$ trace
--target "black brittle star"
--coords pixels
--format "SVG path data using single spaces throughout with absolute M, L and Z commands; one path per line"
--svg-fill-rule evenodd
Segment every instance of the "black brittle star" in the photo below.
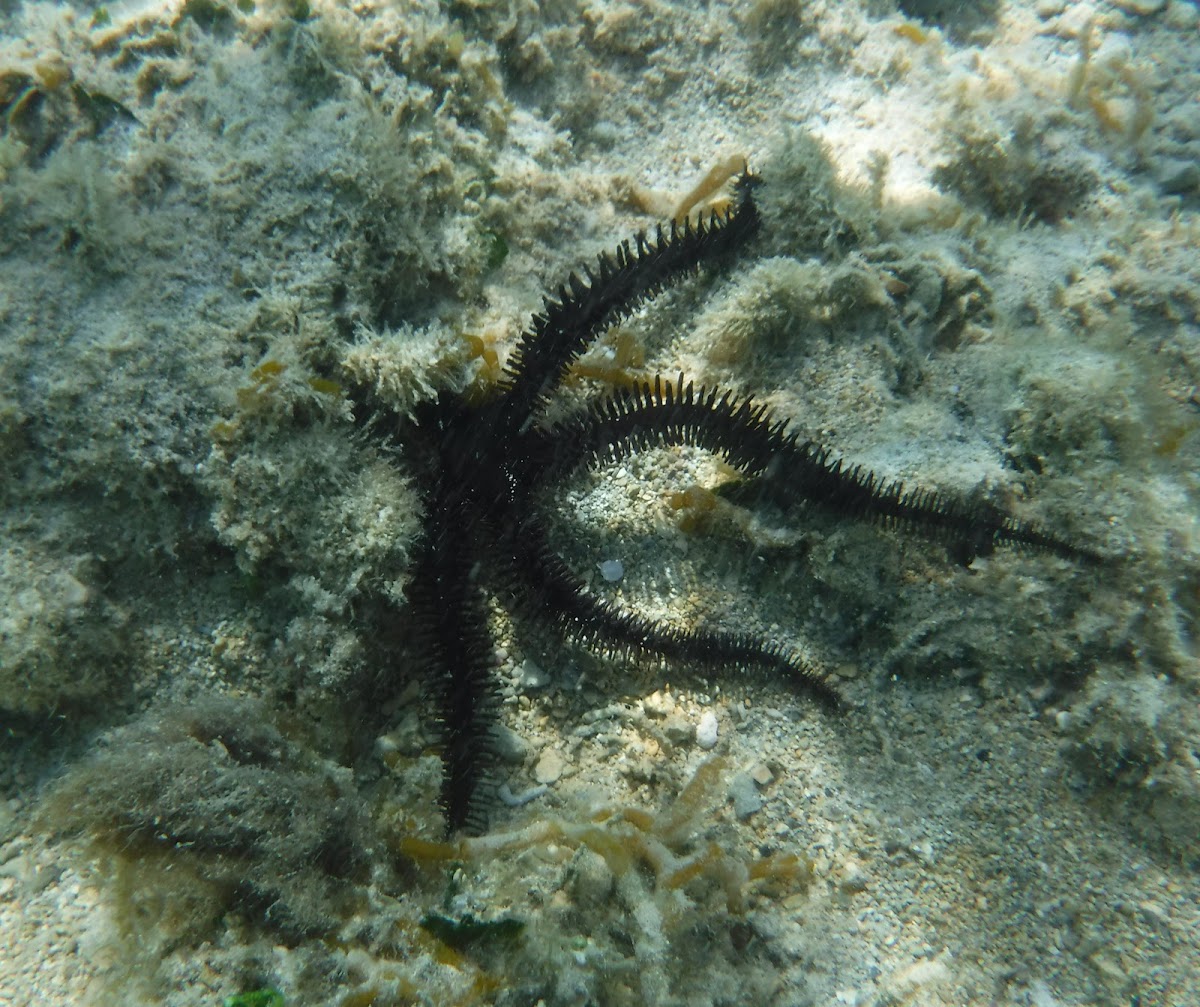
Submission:
M 756 666 L 785 675 L 827 707 L 838 706 L 838 694 L 823 675 L 788 647 L 754 634 L 674 627 L 595 595 L 549 546 L 538 494 L 583 467 L 600 467 L 650 447 L 693 446 L 712 452 L 734 468 L 764 497 L 783 506 L 803 504 L 822 508 L 838 517 L 907 527 L 944 540 L 962 562 L 1008 545 L 1084 560 L 1093 554 L 987 505 L 967 503 L 936 492 L 907 488 L 835 458 L 830 451 L 794 434 L 764 406 L 727 391 L 660 377 L 612 392 L 564 419 L 547 420 L 547 406 L 573 363 L 596 338 L 666 287 L 747 245 L 761 225 L 753 194 L 759 178 L 743 173 L 730 211 L 635 237 L 567 281 L 518 341 L 495 397 L 481 405 L 447 394 L 422 408 L 401 441 L 417 451 L 424 510 L 423 527 L 407 592 L 419 655 L 439 706 L 443 775 L 440 798 L 448 831 L 482 829 L 481 793 L 488 775 L 497 702 L 491 669 L 492 647 L 481 571 L 498 573 L 498 581 L 521 608 L 550 621 L 563 635 L 606 650 L 720 667 Z M 386 418 L 374 404 L 363 402 L 358 414 L 376 430 Z

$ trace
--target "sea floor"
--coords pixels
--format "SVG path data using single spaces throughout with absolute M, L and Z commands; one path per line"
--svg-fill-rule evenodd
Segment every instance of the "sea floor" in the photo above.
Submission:
M 0 5 L 0 1004 L 311 1005 L 982 1005 L 1176 1007 L 1200 1002 L 1200 560 L 1196 530 L 1200 362 L 1200 10 L 1188 0 L 668 3 L 186 0 L 185 4 Z M 442 393 L 486 398 L 528 320 L 574 269 L 670 216 L 722 209 L 742 165 L 761 175 L 762 232 L 749 249 L 656 298 L 599 341 L 554 401 L 558 413 L 658 372 L 755 396 L 800 433 L 887 477 L 998 506 L 1103 556 L 1097 564 L 1003 549 L 963 567 L 939 542 L 818 511 L 776 512 L 718 492 L 734 473 L 697 449 L 648 451 L 571 479 L 542 501 L 553 544 L 598 595 L 672 624 L 762 634 L 826 670 L 846 704 L 827 714 L 788 682 L 731 668 L 643 667 L 560 640 L 483 568 L 500 713 L 496 774 L 503 787 L 484 836 L 446 844 L 438 805 L 438 736 L 404 599 L 422 512 L 420 471 L 404 428 L 362 430 L 347 390 L 365 387 L 399 416 Z

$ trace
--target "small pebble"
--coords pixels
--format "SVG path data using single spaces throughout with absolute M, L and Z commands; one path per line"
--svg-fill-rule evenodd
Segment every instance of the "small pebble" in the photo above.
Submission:
M 1104 983 L 1118 989 L 1127 988 L 1129 977 L 1126 971 L 1115 957 L 1111 957 L 1107 954 L 1098 952 L 1090 957 L 1089 961 Z
M 561 753 L 553 749 L 547 749 L 541 756 L 534 768 L 533 775 L 537 783 L 547 785 L 557 782 L 563 773 L 566 763 Z
M 517 677 L 519 685 L 526 690 L 542 688 L 549 684 L 551 677 L 548 673 L 533 661 L 526 659 L 519 668 Z
M 1144 919 L 1151 924 L 1165 928 L 1169 928 L 1170 922 L 1170 918 L 1166 911 L 1161 907 L 1150 901 L 1141 901 L 1138 907 Z
M 611 896 L 615 886 L 614 875 L 603 858 L 585 846 L 579 849 L 571 866 L 571 889 L 576 902 L 582 905 L 593 907 L 601 905 Z
M 613 559 L 614 560 L 606 560 L 598 564 L 598 568 L 602 577 L 606 582 L 613 583 L 617 583 L 623 578 L 624 572 L 624 567 L 621 561 Z
M 701 750 L 710 750 L 715 747 L 718 739 L 718 721 L 716 715 L 713 711 L 709 710 L 702 715 L 696 728 L 696 741 Z
M 757 763 L 750 771 L 750 776 L 753 781 L 760 786 L 766 786 L 773 781 L 774 776 L 770 768 L 765 763 Z
M 663 731 L 667 739 L 674 744 L 682 744 L 691 741 L 695 732 L 692 724 L 682 714 L 675 712 L 666 718 L 663 727 Z
M 729 791 L 729 796 L 732 802 L 735 816 L 740 820 L 747 819 L 760 810 L 763 805 L 763 800 L 759 793 L 754 781 L 749 774 L 744 772 L 736 774 L 730 782 Z
M 529 752 L 529 746 L 525 740 L 513 730 L 503 725 L 495 725 L 492 730 L 490 738 L 493 753 L 503 762 L 513 764 L 523 763 Z
M 850 859 L 843 865 L 838 883 L 839 889 L 848 894 L 858 894 L 867 888 L 869 881 L 868 875 L 858 860 Z
M 651 717 L 660 718 L 667 716 L 675 711 L 675 702 L 670 692 L 659 690 L 644 699 L 642 703 L 645 713 Z

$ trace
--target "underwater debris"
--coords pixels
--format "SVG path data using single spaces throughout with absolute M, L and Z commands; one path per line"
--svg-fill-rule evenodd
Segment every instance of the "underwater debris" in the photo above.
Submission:
M 660 911 L 667 910 L 675 892 L 680 892 L 701 881 L 722 892 L 726 911 L 741 916 L 747 909 L 747 890 L 756 883 L 801 889 L 807 885 L 811 872 L 810 862 L 792 854 L 773 854 L 751 857 L 732 851 L 717 841 L 695 842 L 713 805 L 724 800 L 723 783 L 728 770 L 727 760 L 717 755 L 702 762 L 674 800 L 657 812 L 626 806 L 600 807 L 585 822 L 556 817 L 543 819 L 515 830 L 440 842 L 405 836 L 395 844 L 398 852 L 419 864 L 430 865 L 451 862 L 478 863 L 529 849 L 555 845 L 574 850 L 586 849 L 602 858 L 619 886 L 626 877 L 646 869 L 654 881 L 649 897 L 661 901 Z M 673 902 L 672 916 L 682 908 Z
M 535 901 L 545 909 L 530 913 L 522 941 L 508 948 L 507 968 L 511 974 L 543 973 L 540 996 L 548 1003 L 664 1003 L 679 984 L 670 978 L 680 966 L 678 936 L 701 927 L 730 935 L 712 951 L 728 954 L 731 969 L 746 962 L 740 950 L 754 929 L 757 900 L 795 898 L 807 889 L 813 872 L 809 859 L 792 854 L 745 847 L 723 811 L 728 798 L 729 764 L 723 756 L 703 760 L 677 794 L 656 811 L 629 805 L 605 806 L 581 817 L 555 816 L 509 831 L 446 842 L 434 842 L 410 835 L 393 840 L 393 849 L 431 874 L 448 870 L 452 892 L 470 875 L 489 878 L 504 908 L 498 920 L 512 915 L 510 899 L 499 892 L 511 885 L 518 900 L 528 892 L 530 864 L 558 865 L 555 891 L 540 889 Z M 490 901 L 479 903 L 481 911 L 490 912 Z

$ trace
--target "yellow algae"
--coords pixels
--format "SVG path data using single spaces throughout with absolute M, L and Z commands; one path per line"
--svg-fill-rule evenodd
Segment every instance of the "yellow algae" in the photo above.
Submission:
M 893 27 L 894 34 L 907 39 L 919 45 L 923 44 L 929 40 L 929 33 L 916 23 L 905 21 Z
M 250 374 L 251 380 L 257 384 L 264 384 L 282 375 L 286 369 L 286 365 L 276 360 L 268 359 L 253 369 Z
M 342 386 L 336 382 L 331 380 L 319 377 L 312 377 L 307 380 L 309 387 L 320 394 L 332 396 L 340 396 L 343 391 Z

